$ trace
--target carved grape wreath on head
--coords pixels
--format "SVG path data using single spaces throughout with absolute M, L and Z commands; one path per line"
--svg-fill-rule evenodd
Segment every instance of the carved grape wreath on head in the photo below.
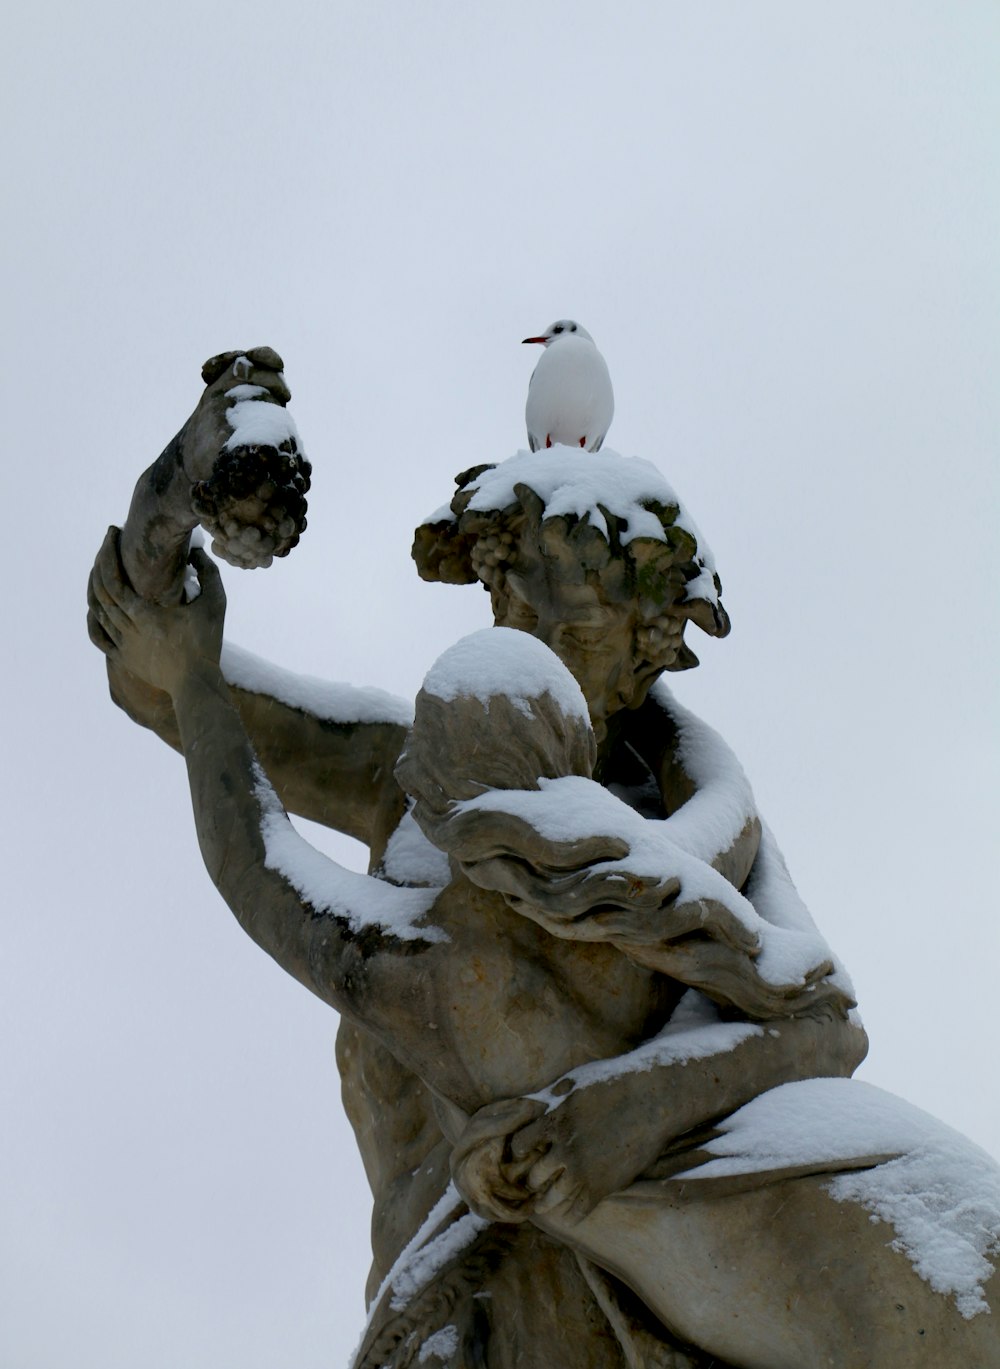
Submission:
M 730 620 L 719 599 L 722 585 L 714 571 L 708 577 L 715 594 L 705 593 L 707 568 L 692 531 L 678 523 L 679 505 L 644 500 L 641 508 L 657 516 L 662 537 L 640 536 L 628 538 L 628 520 L 598 505 L 606 531 L 584 514 L 547 516 L 544 500 L 524 482 L 514 486 L 515 502 L 498 509 L 471 509 L 480 477 L 495 467 L 481 464 L 456 476 L 457 491 L 450 504 L 448 517 L 434 517 L 416 528 L 412 555 L 422 579 L 452 584 L 480 583 L 491 592 L 495 608 L 507 594 L 507 572 L 524 559 L 526 547 L 538 548 L 560 578 L 570 583 L 599 583 L 614 599 L 635 602 L 640 616 L 635 646 L 649 661 L 662 661 L 665 669 L 675 671 L 696 667 L 698 658 L 682 638 L 689 620 L 711 636 L 724 637 L 730 630 Z

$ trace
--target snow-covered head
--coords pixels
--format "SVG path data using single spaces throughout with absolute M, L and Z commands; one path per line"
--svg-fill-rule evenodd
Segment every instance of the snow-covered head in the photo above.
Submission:
M 487 628 L 461 639 L 441 655 L 429 671 L 416 698 L 414 724 L 396 774 L 403 787 L 417 799 L 417 819 L 425 830 L 449 816 L 453 803 L 471 799 L 490 789 L 537 789 L 541 779 L 573 775 L 591 777 L 597 750 L 583 693 L 569 671 L 543 643 L 525 633 Z
M 669 487 L 648 463 L 626 461 L 613 452 L 593 453 L 584 464 L 570 449 L 556 448 L 549 452 L 524 453 L 497 467 L 478 467 L 458 477 L 459 490 L 451 504 L 416 530 L 413 554 L 422 578 L 450 583 L 481 583 L 490 591 L 495 623 L 529 633 L 549 646 L 574 675 L 584 693 L 598 737 L 613 714 L 640 706 L 654 680 L 665 670 L 683 670 L 698 664 L 682 637 L 689 619 L 712 636 L 726 636 L 730 622 L 719 600 L 720 587 L 711 558 Z

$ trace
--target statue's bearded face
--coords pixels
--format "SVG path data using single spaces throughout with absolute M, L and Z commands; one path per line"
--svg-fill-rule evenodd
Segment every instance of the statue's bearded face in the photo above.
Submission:
M 540 560 L 508 570 L 502 590 L 492 595 L 496 624 L 529 632 L 550 647 L 576 678 L 585 696 L 593 725 L 600 739 L 607 719 L 625 709 L 638 708 L 654 680 L 674 660 L 681 645 L 682 622 L 678 619 L 674 626 L 650 625 L 641 618 L 634 599 L 615 597 L 603 583 L 570 583 L 554 573 L 552 565 Z

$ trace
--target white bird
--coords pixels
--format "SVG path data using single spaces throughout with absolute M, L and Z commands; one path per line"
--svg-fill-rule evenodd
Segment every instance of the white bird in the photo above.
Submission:
M 534 451 L 557 444 L 580 447 L 592 452 L 600 449 L 614 414 L 614 397 L 609 371 L 590 334 L 574 320 L 563 319 L 551 324 L 543 335 L 524 339 L 523 343 L 537 343 L 546 348 L 530 379 L 526 408 L 526 420 L 530 449 Z

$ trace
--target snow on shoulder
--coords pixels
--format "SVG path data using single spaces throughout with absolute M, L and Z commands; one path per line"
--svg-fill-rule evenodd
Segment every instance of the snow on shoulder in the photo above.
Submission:
M 295 830 L 263 769 L 255 762 L 254 791 L 258 801 L 265 868 L 276 872 L 309 907 L 316 918 L 328 917 L 344 924 L 355 936 L 373 930 L 387 937 L 407 941 L 438 942 L 449 940 L 445 932 L 426 920 L 441 887 L 402 887 L 347 869 L 315 848 Z
M 250 693 L 266 695 L 324 721 L 345 724 L 360 723 L 391 724 L 407 728 L 412 724 L 413 711 L 410 703 L 377 687 L 361 687 L 327 681 L 314 676 L 300 675 L 272 663 L 226 640 L 222 649 L 221 667 L 225 678 L 230 685 Z
M 523 715 L 532 716 L 530 702 L 548 693 L 565 717 L 576 717 L 589 724 L 587 704 L 579 685 L 564 665 L 546 645 L 528 633 L 504 627 L 490 627 L 473 633 L 461 639 L 441 655 L 425 677 L 423 687 L 426 692 L 448 702 L 460 697 L 474 697 L 488 709 L 492 698 L 503 694 Z

